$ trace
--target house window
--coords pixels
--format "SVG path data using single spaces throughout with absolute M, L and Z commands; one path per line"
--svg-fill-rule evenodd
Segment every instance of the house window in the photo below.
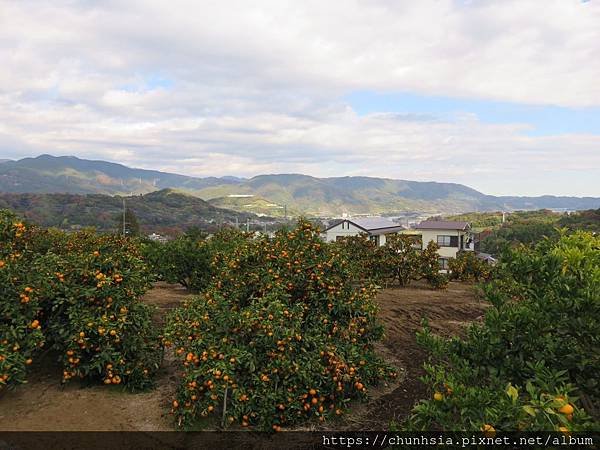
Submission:
M 447 258 L 439 258 L 438 260 L 440 268 L 440 270 L 447 270 L 449 269 L 448 260 Z
M 374 243 L 378 246 L 380 241 L 379 240 L 379 236 L 377 235 L 372 235 L 370 236 L 369 237 L 370 241 Z
M 341 236 L 337 235 L 335 239 L 337 243 L 338 242 L 343 241 L 345 238 L 345 236 Z
M 458 247 L 458 236 L 441 235 L 437 235 L 437 244 L 441 247 Z

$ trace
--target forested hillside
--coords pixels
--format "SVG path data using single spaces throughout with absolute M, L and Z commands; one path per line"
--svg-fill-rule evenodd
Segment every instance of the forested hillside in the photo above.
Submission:
M 243 223 L 249 220 L 254 222 L 259 220 L 257 216 L 214 207 L 200 198 L 167 189 L 147 194 L 122 197 L 97 194 L 84 195 L 70 194 L 18 194 L 0 193 L 0 209 L 9 209 L 33 222 L 43 226 L 67 229 L 82 227 L 95 227 L 100 230 L 111 231 L 119 229 L 122 223 L 123 199 L 127 210 L 134 214 L 142 232 L 179 233 L 191 227 L 197 227 L 209 231 L 216 229 L 223 223 Z

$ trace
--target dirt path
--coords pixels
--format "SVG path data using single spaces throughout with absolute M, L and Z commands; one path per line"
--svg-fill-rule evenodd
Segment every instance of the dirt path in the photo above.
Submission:
M 434 333 L 447 337 L 462 334 L 468 324 L 481 318 L 488 306 L 479 299 L 473 286 L 465 283 L 451 283 L 446 290 L 431 290 L 424 285 L 416 284 L 403 288 L 392 288 L 382 291 L 377 299 L 380 309 L 380 318 L 384 324 L 385 332 L 383 343 L 385 353 L 380 350 L 380 354 L 391 354 L 399 364 L 401 383 L 392 391 L 369 403 L 366 412 L 362 414 L 360 422 L 356 421 L 351 429 L 362 430 L 371 429 L 376 430 L 387 429 L 391 422 L 399 423 L 406 419 L 415 403 L 429 395 L 426 388 L 418 379 L 424 374 L 423 363 L 426 359 L 426 355 L 422 348 L 417 345 L 415 334 L 421 327 L 421 321 L 424 317 L 428 319 L 430 327 Z
M 164 366 L 158 375 L 157 389 L 147 393 L 130 394 L 117 387 L 96 386 L 84 388 L 74 383 L 64 388 L 60 386 L 61 369 L 49 359 L 38 362 L 38 368 L 33 370 L 29 383 L 5 394 L 0 400 L 0 431 L 15 430 L 88 430 L 92 431 L 119 430 L 131 430 L 150 431 L 173 430 L 171 418 L 164 414 L 177 386 L 173 361 L 167 352 Z M 464 325 L 480 317 L 486 306 L 479 302 L 471 286 L 453 282 L 446 291 L 432 291 L 419 286 L 384 290 L 378 297 L 381 318 L 386 330 L 386 336 L 379 348 L 380 353 L 399 369 L 398 383 L 373 390 L 374 400 L 367 404 L 357 406 L 342 427 L 348 429 L 385 429 L 392 420 L 399 422 L 404 419 L 415 402 L 428 394 L 417 378 L 422 374 L 423 351 L 416 345 L 415 331 L 420 328 L 421 317 L 428 317 L 433 330 L 441 334 L 448 335 L 459 333 Z M 158 307 L 157 321 L 162 323 L 168 310 L 178 305 L 188 294 L 185 290 L 172 285 L 158 284 L 145 297 L 145 301 Z

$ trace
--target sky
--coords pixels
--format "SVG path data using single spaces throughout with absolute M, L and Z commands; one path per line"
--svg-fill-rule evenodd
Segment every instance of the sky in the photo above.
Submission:
M 17 159 L 46 153 L 112 161 L 135 167 L 162 170 L 196 176 L 251 176 L 270 173 L 302 173 L 319 177 L 355 175 L 461 183 L 492 195 L 568 195 L 600 197 L 600 0 L 424 0 L 418 1 L 376 0 L 161 1 L 147 0 L 56 0 L 52 2 L 0 0 L 0 158 Z

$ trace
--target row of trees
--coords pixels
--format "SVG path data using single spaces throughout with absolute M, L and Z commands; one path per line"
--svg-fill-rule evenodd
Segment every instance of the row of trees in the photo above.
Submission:
M 484 261 L 480 259 L 472 252 L 460 252 L 457 257 L 449 260 L 449 274 L 440 273 L 439 254 L 439 246 L 431 240 L 425 249 L 421 250 L 420 241 L 416 241 L 413 236 L 398 234 L 387 236 L 385 245 L 378 246 L 363 235 L 344 238 L 334 244 L 345 254 L 352 265 L 356 274 L 376 281 L 380 283 L 397 283 L 401 286 L 405 286 L 412 281 L 425 280 L 432 288 L 444 288 L 449 280 L 476 281 L 489 278 L 491 271 L 490 266 Z
M 35 361 L 44 348 L 54 352 L 63 365 L 63 383 L 75 378 L 110 384 L 123 384 L 134 389 L 152 386 L 152 376 L 159 366 L 162 356 L 162 348 L 158 331 L 151 323 L 152 310 L 139 299 L 149 286 L 150 278 L 137 246 L 133 241 L 123 236 L 101 235 L 88 231 L 69 234 L 41 229 L 20 221 L 12 214 L 0 211 L 0 389 L 25 382 L 28 368 L 35 367 Z
M 439 257 L 438 252 L 439 246 L 431 241 L 423 251 L 413 237 L 407 235 L 395 234 L 387 236 L 385 245 L 380 246 L 369 240 L 366 234 L 345 238 L 333 244 L 345 256 L 352 266 L 357 277 L 374 280 L 380 283 L 397 283 L 404 287 L 412 280 L 425 279 L 433 288 L 444 288 L 448 282 L 447 277 L 439 272 Z
M 460 252 L 457 257 L 450 260 L 448 274 L 440 273 L 438 246 L 435 242 L 429 242 L 424 250 L 420 250 L 420 241 L 416 241 L 413 236 L 397 234 L 388 236 L 385 245 L 379 247 L 365 235 L 347 237 L 337 242 L 323 245 L 331 246 L 342 254 L 350 267 L 353 278 L 357 280 L 371 280 L 380 284 L 397 283 L 404 287 L 412 281 L 424 280 L 433 288 L 445 288 L 449 280 L 478 281 L 490 277 L 491 268 L 487 263 L 476 257 L 473 252 Z M 207 239 L 206 235 L 194 230 L 166 243 L 146 242 L 143 246 L 144 255 L 157 278 L 172 283 L 178 283 L 195 292 L 200 292 L 207 287 L 214 274 L 210 264 L 212 256 L 217 252 L 225 250 L 224 242 L 239 243 L 233 236 L 243 236 L 243 233 L 230 229 L 217 234 L 217 239 Z M 225 235 L 229 236 L 227 240 L 222 239 Z

